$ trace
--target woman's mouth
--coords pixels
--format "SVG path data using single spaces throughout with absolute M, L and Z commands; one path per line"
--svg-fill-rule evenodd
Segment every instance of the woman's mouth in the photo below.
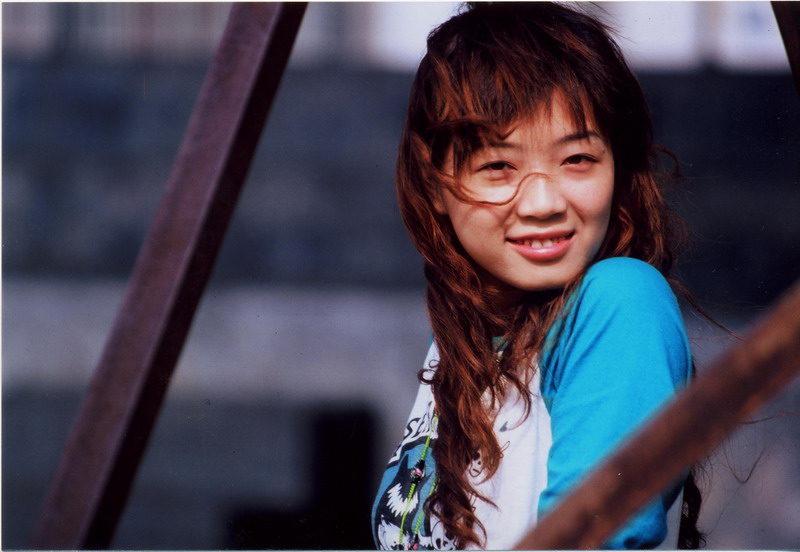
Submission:
M 507 241 L 519 254 L 528 259 L 536 261 L 554 261 L 559 259 L 564 256 L 571 246 L 574 231 L 563 235 L 532 237 L 508 238 Z

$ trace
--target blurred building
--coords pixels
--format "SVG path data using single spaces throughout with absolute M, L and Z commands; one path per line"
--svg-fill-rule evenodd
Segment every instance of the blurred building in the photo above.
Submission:
M 314 459 L 330 456 L 328 417 L 354 429 L 349 445 L 370 460 L 357 483 L 368 494 L 403 424 L 415 391 L 415 376 L 428 344 L 420 264 L 397 215 L 392 186 L 394 159 L 411 77 L 430 29 L 459 8 L 455 3 L 311 3 L 236 215 L 115 543 L 115 548 L 194 549 L 276 546 L 313 548 L 321 541 L 355 549 L 370 542 L 281 540 L 274 527 L 322 527 L 342 490 L 323 485 L 332 478 Z M 3 3 L 3 546 L 24 548 L 68 428 L 100 350 L 168 174 L 185 125 L 227 17 L 228 3 Z M 799 104 L 768 2 L 610 2 L 591 6 L 620 32 L 620 44 L 643 82 L 653 111 L 658 141 L 676 153 L 686 180 L 670 196 L 687 221 L 694 241 L 680 270 L 698 296 L 715 301 L 715 312 L 735 329 L 741 328 L 800 273 Z M 736 437 L 712 470 L 714 481 L 705 516 L 711 548 L 790 548 L 797 543 L 798 447 L 797 424 L 785 418 Z M 725 342 L 694 319 L 688 320 L 699 358 L 708 358 Z M 792 413 L 800 398 L 796 385 L 771 408 Z M 750 483 L 736 483 L 749 469 L 764 450 Z
M 7 54 L 32 60 L 77 51 L 101 59 L 119 61 L 138 59 L 178 60 L 205 59 L 214 51 L 229 10 L 229 3 L 165 3 L 101 3 L 68 4 L 62 3 L 11 3 L 3 10 L 4 24 L 3 47 Z M 634 68 L 641 70 L 695 70 L 707 65 L 734 71 L 787 71 L 786 57 L 768 2 L 604 2 L 586 7 L 602 17 L 624 37 L 621 44 Z M 304 21 L 302 35 L 296 45 L 293 60 L 295 66 L 334 62 L 411 72 L 424 51 L 424 39 L 431 29 L 459 9 L 460 2 L 406 2 L 350 3 L 321 2 L 312 4 Z

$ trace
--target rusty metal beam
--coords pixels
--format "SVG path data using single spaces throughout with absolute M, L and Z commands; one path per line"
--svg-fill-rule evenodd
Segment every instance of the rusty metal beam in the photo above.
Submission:
M 195 312 L 209 277 L 305 11 L 306 3 L 235 3 L 187 128 L 163 196 L 133 272 L 127 292 L 70 435 L 33 536 L 32 544 L 35 549 L 86 549 L 108 547 L 121 514 Z
M 643 430 L 586 479 L 582 484 L 518 543 L 515 549 L 597 549 L 618 527 L 662 490 L 678 479 L 685 469 L 708 454 L 733 430 L 800 373 L 800 280 L 744 340 L 723 354 Z
M 800 93 L 800 4 L 796 1 L 775 1 L 771 3 L 782 38 L 797 91 Z

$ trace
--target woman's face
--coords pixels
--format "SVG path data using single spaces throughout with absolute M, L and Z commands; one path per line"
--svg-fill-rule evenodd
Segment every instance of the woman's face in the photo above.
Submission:
M 491 283 L 509 291 L 536 291 L 562 288 L 575 277 L 593 260 L 603 241 L 608 227 L 614 184 L 614 161 L 610 147 L 601 136 L 592 118 L 587 112 L 587 132 L 581 132 L 570 116 L 564 101 L 556 95 L 549 111 L 543 110 L 538 116 L 516 122 L 506 138 L 475 153 L 462 171 L 459 181 L 465 193 L 477 200 L 501 202 L 513 197 L 510 202 L 500 205 L 477 204 L 461 201 L 445 187 L 433 202 L 437 212 L 449 216 L 458 239 L 475 263 L 480 266 Z

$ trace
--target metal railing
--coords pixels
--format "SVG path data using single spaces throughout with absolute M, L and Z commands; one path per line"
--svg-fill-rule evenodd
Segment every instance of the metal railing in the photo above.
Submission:
M 754 327 L 744 339 L 719 357 L 642 430 L 593 473 L 517 544 L 516 549 L 597 549 L 622 524 L 661 491 L 680 478 L 687 468 L 708 454 L 733 430 L 800 373 L 800 281 L 798 281 L 761 322 Z
M 302 3 L 236 3 L 232 8 L 221 42 L 210 67 L 153 222 L 138 259 L 124 299 L 68 441 L 33 536 L 33 547 L 43 549 L 107 548 L 124 506 L 194 315 L 210 275 L 288 58 L 306 6 Z

